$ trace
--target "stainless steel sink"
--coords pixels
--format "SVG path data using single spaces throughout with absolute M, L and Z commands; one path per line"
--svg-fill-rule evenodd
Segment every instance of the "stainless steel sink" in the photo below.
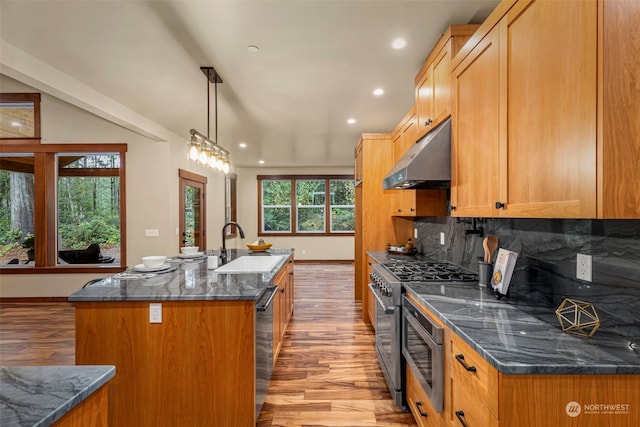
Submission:
M 241 256 L 228 263 L 223 265 L 215 270 L 216 273 L 229 274 L 240 274 L 263 273 L 269 272 L 275 267 L 277 263 L 281 261 L 283 257 L 280 255 L 274 255 L 272 256 Z

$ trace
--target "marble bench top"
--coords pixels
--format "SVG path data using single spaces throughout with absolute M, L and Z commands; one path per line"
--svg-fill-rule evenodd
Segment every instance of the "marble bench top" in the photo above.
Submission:
M 26 366 L 0 367 L 0 424 L 4 427 L 21 427 L 25 426 L 44 427 L 50 426 L 115 376 L 115 366 L 97 365 L 94 366 Z
M 70 295 L 69 302 L 98 301 L 137 301 L 224 300 L 255 300 L 259 299 L 273 279 L 286 263 L 293 250 L 288 248 L 272 248 L 268 252 L 252 253 L 247 250 L 230 250 L 231 260 L 244 255 L 259 256 L 283 255 L 282 259 L 267 273 L 237 274 L 228 274 L 216 273 L 216 270 L 207 270 L 207 259 L 189 260 L 174 258 L 169 262 L 175 267 L 166 273 L 144 275 L 132 271 L 125 275 L 112 275 Z M 210 250 L 206 255 L 213 255 Z
M 448 327 L 499 371 L 506 374 L 640 374 L 640 354 L 637 348 L 631 345 L 630 339 L 613 332 L 602 326 L 591 338 L 569 334 L 562 331 L 555 314 L 555 307 L 551 307 L 532 300 L 503 298 L 499 300 L 484 286 L 480 286 L 476 283 L 462 284 L 431 284 L 414 282 L 403 284 L 405 291 L 412 294 Z M 387 252 L 367 252 L 375 261 L 382 263 L 388 260 Z

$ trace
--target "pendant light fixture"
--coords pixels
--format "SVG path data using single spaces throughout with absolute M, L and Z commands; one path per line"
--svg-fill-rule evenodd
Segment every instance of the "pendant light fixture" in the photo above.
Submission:
M 212 168 L 214 168 L 227 174 L 230 168 L 229 152 L 217 143 L 218 136 L 217 133 L 218 126 L 217 105 L 217 83 L 224 83 L 213 67 L 201 67 L 200 69 L 207 78 L 207 134 L 206 136 L 194 129 L 190 129 L 191 138 L 188 144 L 189 149 L 188 154 L 189 159 Z M 209 135 L 210 125 L 210 83 L 214 83 L 215 115 L 215 139 L 211 140 Z

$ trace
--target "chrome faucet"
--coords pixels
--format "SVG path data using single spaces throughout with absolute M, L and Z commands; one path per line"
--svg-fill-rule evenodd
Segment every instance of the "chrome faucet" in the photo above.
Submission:
M 225 231 L 228 226 L 232 225 L 236 226 L 239 232 L 241 238 L 245 238 L 245 236 L 243 230 L 239 224 L 236 222 L 232 221 L 224 224 L 222 228 L 222 244 L 220 252 L 220 256 L 222 263 L 226 262 L 227 257 L 228 257 L 226 249 L 226 246 Z

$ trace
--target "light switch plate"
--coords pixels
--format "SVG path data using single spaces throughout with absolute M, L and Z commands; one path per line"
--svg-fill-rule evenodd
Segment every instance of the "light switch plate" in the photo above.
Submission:
M 159 230 L 157 229 L 145 229 L 145 237 L 159 237 Z
M 162 304 L 160 303 L 150 303 L 149 306 L 149 322 L 152 323 L 162 323 Z

